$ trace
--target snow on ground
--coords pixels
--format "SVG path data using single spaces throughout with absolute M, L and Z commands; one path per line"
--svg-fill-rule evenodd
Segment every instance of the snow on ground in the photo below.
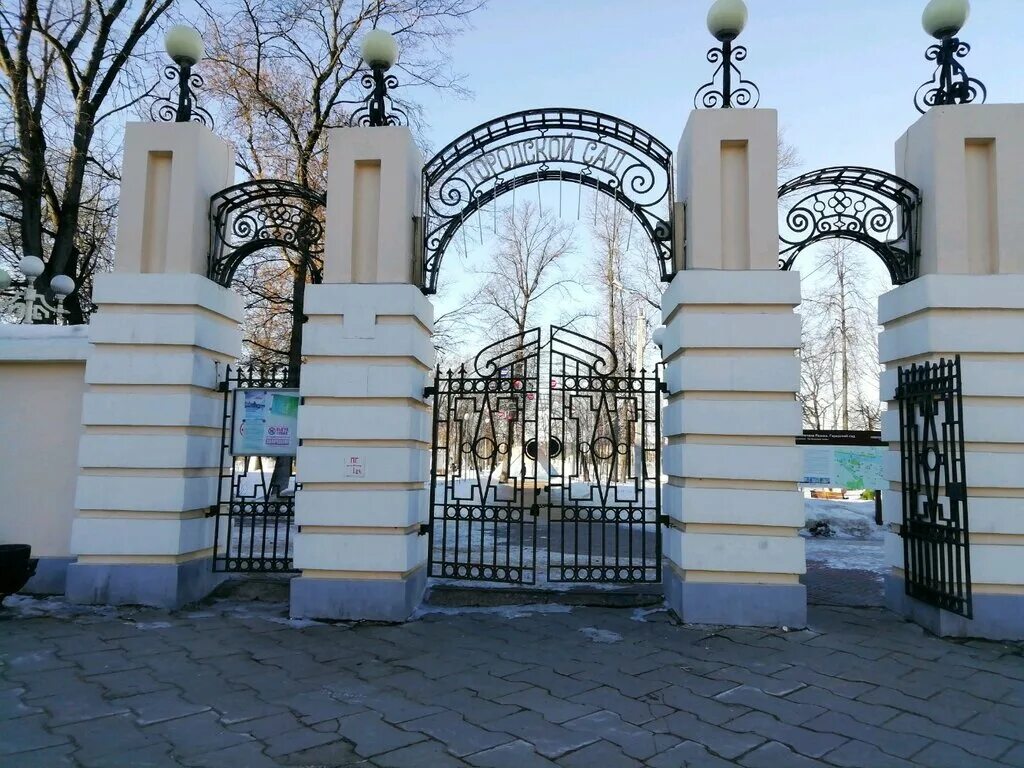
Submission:
M 826 522 L 836 539 L 882 539 L 882 527 L 875 524 L 875 502 L 858 500 L 829 500 L 804 498 L 806 520 L 804 534 L 809 536 L 808 529 Z
M 857 570 L 884 573 L 883 527 L 875 524 L 875 502 L 871 500 L 831 500 L 804 498 L 806 525 L 801 533 L 805 538 L 807 560 L 834 570 Z M 832 536 L 812 535 L 811 530 L 825 528 L 825 523 Z

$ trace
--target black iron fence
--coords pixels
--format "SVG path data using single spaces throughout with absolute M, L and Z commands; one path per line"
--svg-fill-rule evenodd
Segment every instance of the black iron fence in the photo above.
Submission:
M 218 501 L 209 513 L 216 517 L 214 570 L 221 572 L 293 572 L 292 555 L 295 527 L 294 521 L 295 467 L 294 450 L 297 440 L 294 430 L 298 404 L 298 372 L 285 365 L 242 365 L 228 367 L 220 386 L 224 396 L 221 455 Z

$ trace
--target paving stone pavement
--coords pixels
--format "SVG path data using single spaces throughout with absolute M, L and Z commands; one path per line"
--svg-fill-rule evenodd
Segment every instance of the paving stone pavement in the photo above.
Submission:
M 663 610 L 540 606 L 429 610 L 407 625 L 333 624 L 288 620 L 283 602 L 218 600 L 178 612 L 69 606 L 62 601 L 15 597 L 0 614 L 0 766 L 219 766 L 366 766 L 373 768 L 473 766 L 480 768 L 583 768 L 715 766 L 1024 766 L 1024 646 L 941 640 L 881 609 L 812 606 L 809 630 L 791 631 L 684 626 Z

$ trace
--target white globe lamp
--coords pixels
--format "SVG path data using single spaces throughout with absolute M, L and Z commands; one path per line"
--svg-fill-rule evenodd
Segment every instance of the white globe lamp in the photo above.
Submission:
M 45 269 L 45 263 L 38 257 L 29 255 L 22 258 L 19 264 L 19 268 L 24 275 L 31 281 L 42 275 Z
M 176 25 L 167 30 L 165 37 L 165 49 L 169 57 L 176 63 L 180 65 L 195 66 L 203 57 L 205 52 L 202 38 L 199 32 L 192 27 L 185 25 Z
M 717 39 L 722 42 L 734 40 L 740 35 L 745 27 L 748 16 L 748 10 L 744 0 L 716 0 L 709 10 L 707 18 L 707 27 L 711 34 Z
M 68 296 L 74 291 L 75 285 L 71 277 L 61 274 L 54 277 L 50 283 L 50 289 L 55 295 L 62 298 Z
M 363 38 L 361 46 L 361 53 L 363 61 L 372 68 L 377 67 L 384 69 L 390 69 L 397 61 L 399 54 L 399 47 L 397 41 L 391 33 L 381 29 L 373 29 Z
M 930 0 L 922 13 L 922 25 L 928 34 L 940 40 L 957 35 L 967 21 L 970 11 L 970 5 L 969 0 Z

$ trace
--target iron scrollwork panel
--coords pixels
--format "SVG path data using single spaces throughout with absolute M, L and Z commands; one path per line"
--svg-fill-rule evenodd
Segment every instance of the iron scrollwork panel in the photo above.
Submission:
M 536 328 L 501 340 L 478 353 L 471 371 L 464 366 L 456 371 L 437 372 L 433 389 L 434 398 L 429 575 L 445 579 L 531 584 L 536 581 L 536 529 L 538 484 L 536 455 L 525 449 L 538 437 L 540 331 Z
M 210 205 L 211 239 L 207 277 L 225 287 L 230 286 L 236 271 L 246 257 L 260 250 L 271 248 L 281 248 L 289 257 L 304 260 L 313 283 L 322 282 L 326 196 L 292 182 L 272 179 L 256 179 L 232 186 L 214 195 Z
M 903 510 L 901 535 L 903 539 L 906 595 L 968 618 L 972 617 L 969 534 L 960 359 L 958 355 L 953 361 L 918 364 L 899 368 L 896 397 L 900 409 L 902 498 Z
M 549 181 L 572 183 L 604 193 L 625 206 L 650 240 L 658 258 L 662 280 L 670 280 L 674 269 L 671 215 L 673 195 L 672 154 L 668 147 L 648 132 L 619 118 L 587 110 L 561 108 L 525 111 L 503 116 L 470 130 L 445 147 L 425 165 L 423 173 L 423 291 L 434 294 L 443 255 L 457 232 L 474 213 L 499 197 L 524 185 Z
M 233 455 L 232 438 L 237 418 L 235 392 L 244 389 L 292 389 L 298 387 L 298 374 L 285 365 L 269 366 L 229 366 L 221 386 L 224 396 L 220 473 L 217 505 L 211 511 L 215 519 L 214 572 L 293 572 L 293 548 L 295 529 L 294 493 L 296 489 L 294 458 L 287 456 L 274 458 L 260 455 Z M 276 462 L 290 462 L 286 487 L 276 487 L 273 481 Z
M 779 188 L 779 199 L 785 211 L 780 231 L 780 270 L 790 270 L 803 249 L 824 240 L 839 238 L 856 242 L 869 248 L 882 259 L 894 285 L 904 284 L 917 277 L 920 251 L 918 236 L 921 197 L 917 187 L 894 175 L 873 169 L 860 167 L 830 167 L 811 172 L 792 179 Z
M 656 371 L 620 370 L 614 352 L 605 345 L 564 328 L 552 328 L 550 351 L 550 378 L 549 436 L 554 455 L 549 459 L 548 528 L 548 581 L 554 582 L 656 583 L 661 581 L 660 482 L 660 382 Z

